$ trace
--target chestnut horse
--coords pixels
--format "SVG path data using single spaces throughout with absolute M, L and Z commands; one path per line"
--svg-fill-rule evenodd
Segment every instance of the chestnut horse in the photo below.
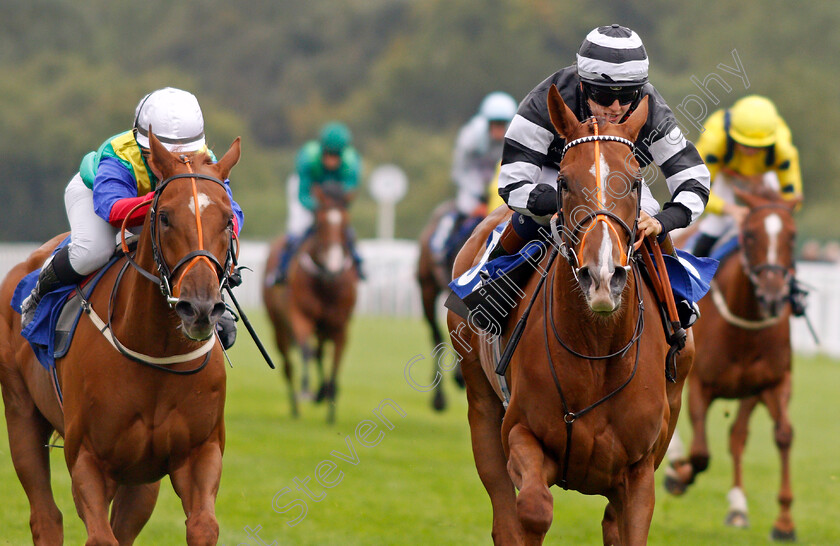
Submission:
M 729 508 L 726 523 L 740 528 L 748 526 L 747 503 L 743 488 L 741 460 L 747 438 L 749 417 L 759 401 L 766 406 L 774 423 L 775 442 L 781 455 L 781 486 L 778 497 L 780 512 L 773 526 L 772 535 L 775 540 L 795 540 L 795 529 L 790 509 L 793 498 L 790 481 L 789 456 L 793 433 L 788 411 L 791 388 L 792 357 L 788 300 L 790 280 L 795 271 L 794 256 L 795 225 L 793 211 L 799 201 L 787 201 L 774 192 L 765 189 L 750 193 L 735 188 L 736 195 L 751 209 L 739 229 L 740 250 L 724 258 L 716 274 L 710 295 L 700 301 L 702 318 L 693 328 L 701 347 L 688 380 L 689 410 L 693 433 L 689 461 L 673 460 L 666 484 L 671 492 L 680 493 L 708 466 L 710 457 L 706 440 L 705 421 L 710 404 L 717 398 L 740 399 L 739 410 L 730 430 L 729 444 L 734 466 L 733 486 L 728 494 Z
M 664 455 L 680 409 L 682 387 L 693 357 L 693 342 L 689 332 L 686 346 L 677 357 L 677 383 L 666 383 L 665 364 L 668 345 L 652 290 L 642 279 L 632 254 L 640 203 L 640 179 L 632 145 L 648 116 L 647 97 L 623 125 L 615 125 L 591 119 L 581 124 L 552 85 L 547 102 L 552 123 L 567 143 L 559 174 L 561 212 L 556 218 L 563 234 L 552 237 L 565 258 L 554 259 L 543 280 L 538 271 L 523 289 L 527 295 L 510 314 L 508 328 L 518 320 L 540 281 L 544 280 L 506 374 L 511 396 L 506 410 L 495 373 L 497 345 L 486 331 L 472 329 L 469 322 L 451 312 L 448 316 L 453 345 L 458 350 L 467 387 L 469 424 L 476 466 L 493 507 L 493 537 L 495 544 L 541 544 L 553 519 L 553 498 L 549 488 L 555 484 L 587 494 L 601 494 L 609 500 L 602 523 L 604 544 L 645 545 L 654 508 L 654 471 Z M 455 275 L 461 274 L 480 258 L 488 233 L 510 214 L 499 208 L 478 227 L 455 261 Z
M 216 322 L 225 310 L 220 286 L 226 281 L 232 257 L 233 212 L 223 182 L 240 157 L 239 138 L 216 165 L 206 155 L 180 156 L 168 152 L 150 132 L 150 166 L 160 180 L 132 261 L 124 259 L 106 272 L 90 296 L 91 320 L 82 316 L 69 352 L 55 362 L 64 404 L 62 408 L 48 374 L 20 333 L 20 316 L 9 307 L 16 284 L 29 272 L 39 267 L 64 236 L 52 239 L 11 270 L 0 287 L 2 322 L 0 333 L 0 376 L 13 463 L 30 503 L 30 522 L 34 543 L 59 545 L 63 540 L 62 516 L 52 496 L 47 442 L 54 430 L 64 437 L 64 451 L 77 510 L 85 525 L 89 544 L 131 544 L 153 512 L 162 476 L 168 475 L 186 514 L 186 536 L 188 544 L 216 544 L 219 531 L 214 504 L 220 481 L 224 443 L 225 368 L 222 348 L 214 336 Z M 108 325 L 101 331 L 94 323 L 94 313 Z
M 340 188 L 329 185 L 323 188 L 315 186 L 313 190 L 318 204 L 315 214 L 313 235 L 304 241 L 292 259 L 285 285 L 275 285 L 267 279 L 276 269 L 284 238 L 280 238 L 271 245 L 267 261 L 263 286 L 263 300 L 274 328 L 276 341 L 284 363 L 284 374 L 288 384 L 291 413 L 297 418 L 298 412 L 293 369 L 290 352 L 294 344 L 300 347 L 303 362 L 302 381 L 302 394 L 309 395 L 308 362 L 314 355 L 321 382 L 315 401 L 328 401 L 327 422 L 334 423 L 337 388 L 337 377 L 346 342 L 348 325 L 356 302 L 358 276 L 349 247 L 347 202 Z M 332 366 L 328 377 L 324 375 L 323 356 L 327 341 L 332 343 Z M 310 339 L 314 333 L 316 340 L 314 351 Z
M 438 303 L 438 298 L 443 291 L 448 289 L 448 283 L 451 277 L 452 263 L 440 264 L 436 259 L 430 245 L 431 239 L 443 217 L 455 210 L 455 202 L 451 200 L 440 204 L 434 210 L 429 221 L 424 228 L 419 238 L 419 251 L 418 266 L 416 275 L 420 287 L 424 317 L 429 327 L 434 348 L 440 347 L 443 341 L 437 315 Z M 432 376 L 434 387 L 432 403 L 433 408 L 438 411 L 443 411 L 447 405 L 446 397 L 442 382 L 442 373 L 434 367 Z M 460 367 L 456 367 L 454 374 L 455 381 L 460 387 L 464 388 L 463 377 L 460 371 Z

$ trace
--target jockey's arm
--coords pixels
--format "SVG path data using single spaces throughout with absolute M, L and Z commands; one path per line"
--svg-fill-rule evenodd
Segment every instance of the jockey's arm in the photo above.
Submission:
M 93 185 L 93 201 L 96 214 L 112 225 L 118 227 L 122 225 L 124 220 L 128 217 L 127 226 L 132 227 L 142 225 L 149 205 L 133 209 L 136 205 L 146 202 L 151 203 L 153 192 L 138 196 L 137 183 L 130 171 L 117 160 L 112 158 L 103 158 L 99 165 Z

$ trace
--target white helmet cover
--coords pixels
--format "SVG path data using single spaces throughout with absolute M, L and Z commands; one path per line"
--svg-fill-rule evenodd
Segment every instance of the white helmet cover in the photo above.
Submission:
M 483 99 L 479 109 L 479 115 L 490 121 L 503 121 L 510 122 L 516 114 L 518 106 L 512 96 L 505 92 L 497 91 L 489 94 Z
M 135 136 L 138 144 L 145 149 L 149 147 L 148 131 L 150 126 L 158 139 L 170 152 L 195 152 L 205 148 L 204 124 L 203 115 L 196 97 L 189 92 L 169 87 L 150 92 L 139 102 L 135 111 Z

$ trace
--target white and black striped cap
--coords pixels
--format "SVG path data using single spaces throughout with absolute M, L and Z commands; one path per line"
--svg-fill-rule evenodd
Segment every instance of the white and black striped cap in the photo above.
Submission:
M 644 46 L 639 36 L 631 29 L 614 24 L 596 28 L 587 35 L 581 46 L 577 55 L 577 69 L 581 81 L 592 84 L 621 87 L 647 83 L 649 62 Z

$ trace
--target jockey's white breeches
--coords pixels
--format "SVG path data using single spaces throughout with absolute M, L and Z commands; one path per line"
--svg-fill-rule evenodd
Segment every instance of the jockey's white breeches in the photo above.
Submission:
M 297 174 L 293 174 L 288 177 L 286 186 L 287 192 L 288 211 L 287 226 L 287 236 L 299 237 L 303 235 L 314 222 L 314 217 L 312 212 L 302 205 L 299 199 L 299 178 Z
M 64 199 L 66 212 L 69 220 L 71 231 L 71 243 L 68 250 L 70 264 L 75 271 L 81 275 L 87 275 L 105 265 L 114 252 L 118 230 L 100 217 L 94 211 L 92 190 L 85 185 L 78 172 L 66 186 Z

